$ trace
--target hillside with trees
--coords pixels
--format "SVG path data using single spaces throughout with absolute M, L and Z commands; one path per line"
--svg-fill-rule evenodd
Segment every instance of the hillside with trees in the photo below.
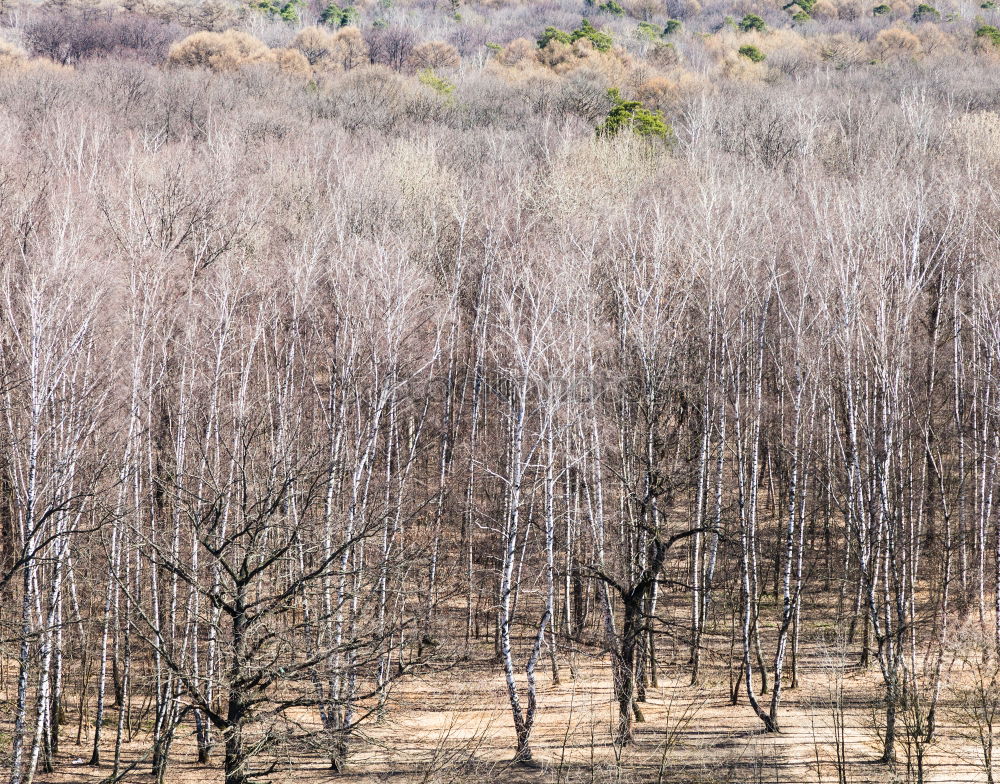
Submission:
M 0 783 L 502 782 L 712 784 L 995 782 L 1000 728 L 1000 11 L 995 2 L 878 0 L 366 0 L 352 4 L 283 0 L 0 1 Z

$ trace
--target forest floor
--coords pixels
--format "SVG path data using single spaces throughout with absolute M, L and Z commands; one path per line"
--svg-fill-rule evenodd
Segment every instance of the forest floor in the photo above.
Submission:
M 547 659 L 538 665 L 539 713 L 532 744 L 535 762 L 531 767 L 509 764 L 515 737 L 500 668 L 485 663 L 460 665 L 406 677 L 393 690 L 385 721 L 368 727 L 352 749 L 349 772 L 334 776 L 321 761 L 296 760 L 294 773 L 275 772 L 261 780 L 273 782 L 452 782 L 554 782 L 690 784 L 860 784 L 916 780 L 907 774 L 905 747 L 894 771 L 877 764 L 878 673 L 835 666 L 820 651 L 802 651 L 799 688 L 786 690 L 780 713 L 782 733 L 764 735 L 743 694 L 737 706 L 730 704 L 727 671 L 711 670 L 701 686 L 688 686 L 689 675 L 683 669 L 661 673 L 658 687 L 650 688 L 642 708 L 646 721 L 636 725 L 636 744 L 621 751 L 609 742 L 615 718 L 608 661 L 576 653 L 575 676 L 564 659 L 559 684 L 554 684 Z M 925 782 L 985 782 L 974 744 L 960 741 L 945 717 L 925 767 Z M 90 744 L 75 745 L 64 738 L 72 734 L 66 726 L 55 774 L 40 775 L 37 781 L 64 784 L 98 784 L 110 775 L 110 763 L 97 769 L 86 766 Z M 183 725 L 174 745 L 168 783 L 197 784 L 223 780 L 219 766 L 207 767 L 194 764 L 193 728 Z M 841 695 L 847 763 L 838 779 L 834 726 L 838 691 Z M 149 782 L 148 763 L 143 762 L 120 779 L 124 782 Z M 139 737 L 122 752 L 126 764 L 149 745 Z

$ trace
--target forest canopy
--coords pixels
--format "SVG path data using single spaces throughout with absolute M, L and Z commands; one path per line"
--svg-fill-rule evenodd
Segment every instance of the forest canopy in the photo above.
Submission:
M 8 784 L 330 780 L 606 782 L 993 781 L 1000 716 L 1000 515 L 995 498 L 1000 434 L 1000 11 L 994 2 L 866 3 L 859 0 L 481 0 L 10 2 L 0 6 L 0 774 Z

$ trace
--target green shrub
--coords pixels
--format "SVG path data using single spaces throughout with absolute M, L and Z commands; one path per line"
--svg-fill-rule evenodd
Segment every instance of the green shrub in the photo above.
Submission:
M 668 19 L 663 30 L 663 35 L 666 36 L 671 35 L 680 31 L 682 27 L 682 22 L 677 19 Z
M 1000 47 L 1000 29 L 994 26 L 988 25 L 982 25 L 975 32 L 976 37 L 982 38 L 986 38 L 993 46 Z
M 766 57 L 755 45 L 745 45 L 739 48 L 738 53 L 741 56 L 745 57 L 755 63 L 759 63 L 766 59 Z
M 783 5 L 783 10 L 787 11 L 793 14 L 793 17 L 799 10 L 803 11 L 807 14 L 811 14 L 817 0 L 793 0 L 784 6 Z
M 997 8 L 997 3 L 992 0 L 988 0 L 980 5 L 981 9 L 989 10 L 993 10 Z
M 886 4 L 881 4 L 874 7 L 872 11 L 873 15 L 876 16 L 889 15 L 892 11 L 890 6 Z
M 287 22 L 297 22 L 299 19 L 299 10 L 305 0 L 258 0 L 254 3 L 254 7 L 260 12 L 272 17 L 279 18 Z
M 538 40 L 538 44 L 539 48 L 545 48 L 550 42 L 554 40 L 558 42 L 568 44 L 572 42 L 571 34 L 557 28 L 550 26 L 545 29 Z
M 937 9 L 930 5 L 922 2 L 913 12 L 912 19 L 915 22 L 930 21 L 940 19 L 940 14 Z
M 754 14 L 746 14 L 738 24 L 738 28 L 743 32 L 758 31 L 762 32 L 766 30 L 766 24 L 761 16 Z
M 602 32 L 593 27 L 589 20 L 583 19 L 580 27 L 573 31 L 570 38 L 574 42 L 581 39 L 589 40 L 598 51 L 605 52 L 611 49 L 613 42 L 611 35 Z
M 418 77 L 418 81 L 425 86 L 429 88 L 449 102 L 456 88 L 455 84 L 437 75 L 433 69 L 428 68 L 419 72 Z
M 611 36 L 596 29 L 587 19 L 583 19 L 579 28 L 569 33 L 554 27 L 547 27 L 538 40 L 538 48 L 544 48 L 553 40 L 567 44 L 583 39 L 590 41 L 596 50 L 603 52 L 609 51 L 613 44 L 613 40 Z
M 636 37 L 648 40 L 656 40 L 663 34 L 659 27 L 648 22 L 643 21 L 638 24 L 636 32 Z
M 343 27 L 355 24 L 360 20 L 360 16 L 357 10 L 352 6 L 346 6 L 343 8 L 334 3 L 330 3 L 324 10 L 320 16 L 319 20 L 321 24 L 337 27 Z
M 662 112 L 649 110 L 638 101 L 629 101 L 624 99 L 617 88 L 610 88 L 607 93 L 613 105 L 602 125 L 597 128 L 597 135 L 603 137 L 612 137 L 624 130 L 629 130 L 641 137 L 660 140 L 672 144 L 674 140 L 673 130 L 663 117 Z
M 624 15 L 624 8 L 615 0 L 608 0 L 597 7 L 599 11 L 613 15 L 620 16 Z
M 794 0 L 783 6 L 783 9 L 791 14 L 793 21 L 801 23 L 811 20 L 811 12 L 815 4 L 816 0 Z

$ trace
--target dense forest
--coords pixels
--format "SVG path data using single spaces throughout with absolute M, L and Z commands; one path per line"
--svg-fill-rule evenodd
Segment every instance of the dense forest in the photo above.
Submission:
M 0 3 L 0 771 L 4 782 L 524 781 L 706 783 L 994 781 L 1000 720 L 1000 13 L 993 1 L 870 5 L 862 0 L 523 0 L 384 0 L 343 6 L 299 0 L 4 3 Z

